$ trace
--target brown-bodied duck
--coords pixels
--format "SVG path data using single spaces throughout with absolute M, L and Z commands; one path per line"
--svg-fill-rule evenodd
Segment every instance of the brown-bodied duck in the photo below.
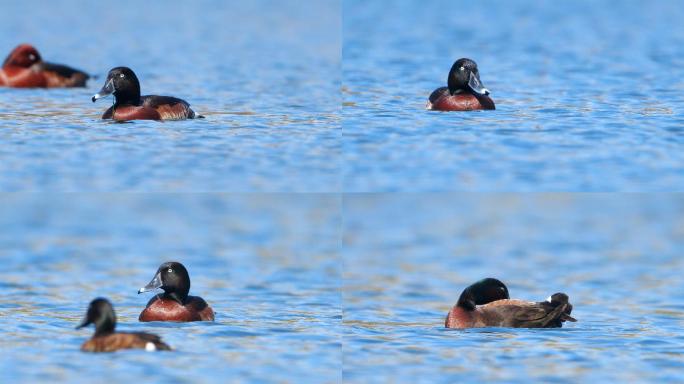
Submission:
M 172 350 L 169 346 L 163 342 L 159 336 L 152 334 L 140 332 L 131 333 L 115 332 L 116 318 L 112 305 L 107 299 L 101 298 L 95 298 L 90 304 L 84 320 L 77 326 L 77 330 L 90 324 L 95 324 L 95 332 L 92 338 L 86 341 L 81 347 L 81 351 L 92 352 L 111 352 L 122 349 L 144 349 L 148 351 L 167 350 Z
M 448 328 L 508 327 L 517 328 L 560 328 L 565 321 L 576 322 L 574 318 L 570 316 L 572 309 L 568 296 L 564 293 L 556 293 L 550 296 L 546 301 L 538 302 L 510 299 L 507 287 L 499 280 L 492 278 L 486 278 L 475 283 L 465 289 L 462 293 L 457 303 L 448 314 L 444 325 Z
M 149 301 L 146 307 L 139 316 L 139 322 L 159 321 L 189 322 L 194 321 L 214 321 L 215 315 L 213 310 L 202 297 L 189 295 L 190 285 L 189 273 L 183 264 L 176 262 L 168 262 L 161 264 L 152 280 L 144 287 L 139 289 L 138 294 L 161 288 L 165 293 L 156 295 Z
M 441 87 L 432 92 L 426 106 L 427 110 L 448 111 L 494 110 L 495 106 L 494 102 L 489 96 L 489 90 L 485 88 L 480 79 L 479 71 L 477 65 L 473 60 L 466 58 L 461 58 L 454 63 L 451 68 L 448 75 L 447 87 Z
M 115 102 L 103 115 L 101 119 L 112 119 L 116 121 L 145 120 L 180 120 L 198 118 L 203 118 L 203 116 L 197 115 L 190 107 L 189 103 L 182 99 L 169 96 L 147 95 L 141 97 L 140 83 L 135 73 L 129 67 L 115 67 L 109 71 L 104 85 L 100 91 L 91 98 L 93 102 L 113 94 Z

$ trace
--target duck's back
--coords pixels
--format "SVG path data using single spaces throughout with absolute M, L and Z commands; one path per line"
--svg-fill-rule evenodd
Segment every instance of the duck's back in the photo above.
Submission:
M 96 336 L 88 340 L 82 345 L 81 350 L 89 352 L 111 352 L 122 349 L 143 349 L 151 351 L 158 350 L 172 350 L 169 346 L 163 342 L 159 336 L 146 333 L 139 332 L 137 333 L 114 333 L 102 336 Z
M 195 112 L 191 109 L 189 104 L 185 100 L 169 96 L 147 95 L 148 96 L 141 96 L 142 106 L 146 108 L 150 108 L 155 110 L 159 113 L 161 120 L 179 120 L 195 118 Z
M 507 300 L 500 300 L 481 306 L 476 309 L 479 313 L 479 318 L 489 326 L 524 328 L 548 328 L 561 327 L 563 321 L 567 320 L 574 321 L 569 315 L 571 308 L 569 303 L 531 302 L 520 300 L 511 299 Z
M 40 67 L 46 79 L 47 87 L 86 87 L 86 82 L 89 78 L 89 75 L 81 71 L 65 65 L 49 63 L 50 62 L 42 62 Z

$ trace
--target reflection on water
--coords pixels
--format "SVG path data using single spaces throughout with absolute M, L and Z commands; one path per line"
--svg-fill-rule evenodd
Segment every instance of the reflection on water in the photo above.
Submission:
M 147 382 L 209 382 L 258 381 L 337 382 L 340 375 L 340 265 L 338 255 L 340 217 L 338 197 L 281 195 L 181 195 L 75 194 L 50 198 L 40 195 L 2 195 L 0 201 L 0 247 L 3 263 L 0 308 L 2 326 L 0 370 L 0 382 L 92 382 L 124 382 L 145 377 Z M 138 323 L 137 317 L 151 296 L 135 293 L 148 281 L 162 261 L 179 260 L 190 270 L 191 294 L 203 296 L 216 312 L 216 323 Z M 154 332 L 176 349 L 173 355 L 132 351 L 96 356 L 79 352 L 80 344 L 92 335 L 92 329 L 75 330 L 91 299 L 100 295 L 109 298 L 115 306 L 120 330 Z
M 503 380 L 507 382 L 553 381 L 557 382 L 626 381 L 679 381 L 684 363 L 684 300 L 676 293 L 684 290 L 682 276 L 684 245 L 684 201 L 676 196 L 622 195 L 495 195 L 462 194 L 422 195 L 357 195 L 345 197 L 344 210 L 343 289 L 345 381 L 354 382 L 454 382 L 466 377 L 470 381 Z M 560 290 L 569 294 L 578 323 L 568 323 L 561 329 L 532 330 L 498 329 L 448 330 L 443 327 L 445 316 L 466 285 L 487 276 L 498 277 L 508 285 L 512 298 L 539 301 Z
M 344 188 L 348 191 L 442 191 L 446 190 L 543 191 L 670 191 L 684 188 L 682 127 L 684 123 L 684 81 L 679 70 L 684 63 L 684 29 L 679 20 L 684 19 L 684 9 L 678 1 L 652 1 L 647 8 L 638 2 L 582 1 L 563 2 L 503 1 L 454 2 L 450 1 L 405 1 L 400 8 L 381 1 L 369 2 L 350 0 L 343 2 L 343 98 Z M 478 63 L 480 74 L 497 105 L 497 111 L 466 113 L 425 112 L 426 99 L 435 88 L 446 85 L 446 76 L 455 59 L 468 56 Z

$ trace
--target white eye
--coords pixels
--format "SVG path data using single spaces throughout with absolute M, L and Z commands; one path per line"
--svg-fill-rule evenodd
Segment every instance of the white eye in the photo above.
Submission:
M 30 60 L 33 61 L 37 58 L 35 56 L 34 54 L 30 54 L 29 57 Z
M 122 73 L 121 75 L 120 73 L 120 77 L 123 78 L 126 76 Z
M 460 71 L 464 71 L 465 69 L 462 65 L 459 69 Z
M 169 273 L 172 273 L 173 272 L 172 268 L 170 268 L 166 271 Z

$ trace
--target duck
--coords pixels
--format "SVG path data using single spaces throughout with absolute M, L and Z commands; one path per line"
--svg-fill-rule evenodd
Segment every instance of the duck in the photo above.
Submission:
M 90 302 L 87 312 L 83 320 L 75 329 L 79 329 L 91 324 L 95 324 L 95 332 L 93 336 L 82 344 L 81 350 L 85 352 L 112 352 L 123 349 L 143 349 L 147 351 L 167 351 L 172 350 L 170 346 L 163 342 L 159 336 L 153 334 L 141 332 L 130 333 L 118 332 L 115 331 L 116 323 L 116 316 L 112 304 L 105 298 L 96 298 Z
M 477 65 L 473 60 L 466 58 L 462 58 L 453 63 L 448 75 L 447 87 L 441 87 L 434 90 L 430 96 L 426 106 L 427 110 L 448 111 L 495 110 L 495 103 L 489 96 L 490 92 L 482 83 Z
M 467 287 L 462 293 L 457 302 L 449 312 L 445 321 L 445 327 L 462 329 L 467 328 L 493 327 L 528 328 L 559 328 L 567 321 L 573 322 L 578 321 L 570 315 L 573 309 L 567 294 L 559 292 L 552 295 L 546 300 L 541 302 L 533 302 L 515 299 L 510 299 L 508 290 L 504 283 L 495 278 L 485 278 Z
M 121 66 L 112 68 L 109 72 L 103 86 L 99 92 L 91 97 L 93 103 L 100 99 L 114 94 L 114 104 L 103 113 L 102 119 L 111 119 L 117 121 L 146 120 L 155 120 L 159 121 L 204 118 L 194 112 L 187 101 L 175 97 L 152 95 L 141 96 L 140 85 L 138 78 L 131 68 Z
M 44 61 L 36 48 L 29 44 L 21 44 L 14 48 L 4 61 L 0 70 L 0 86 L 16 88 L 60 88 L 85 87 L 87 81 L 90 77 L 86 72 L 61 64 L 56 64 Z
M 179 262 L 171 261 L 160 265 L 152 280 L 145 286 L 138 290 L 138 294 L 161 288 L 165 293 L 156 295 L 148 302 L 146 308 L 139 314 L 139 322 L 157 321 L 189 322 L 194 321 L 214 321 L 215 315 L 213 310 L 204 299 L 198 296 L 189 296 L 190 284 L 189 274 L 184 265 Z

